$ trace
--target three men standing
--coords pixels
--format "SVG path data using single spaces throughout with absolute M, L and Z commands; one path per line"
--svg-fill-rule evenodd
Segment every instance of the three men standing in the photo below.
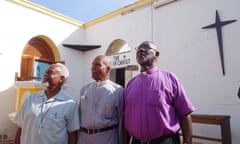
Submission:
M 127 133 L 131 136 L 131 144 L 180 144 L 179 130 L 182 131 L 184 144 L 192 144 L 192 129 L 191 114 L 195 109 L 188 98 L 180 81 L 174 73 L 157 68 L 157 60 L 160 54 L 155 44 L 149 41 L 145 41 L 137 47 L 136 58 L 138 63 L 141 67 L 141 73 L 130 80 L 124 92 L 123 87 L 115 83 L 108 78 L 112 67 L 112 61 L 106 56 L 100 55 L 95 58 L 92 63 L 92 77 L 94 81 L 87 84 L 80 89 L 79 108 L 76 108 L 76 103 L 61 91 L 61 87 L 68 75 L 64 75 L 61 71 L 65 71 L 64 67 L 58 64 L 52 65 L 47 69 L 43 82 L 47 82 L 49 85 L 45 91 L 31 95 L 22 107 L 20 113 L 18 113 L 17 120 L 19 127 L 16 137 L 15 144 L 19 144 L 21 138 L 21 143 L 49 143 L 47 144 L 56 143 L 67 143 L 72 144 L 76 143 L 76 130 L 78 130 L 80 121 L 80 129 L 78 133 L 78 144 L 122 144 L 122 118 L 124 118 L 124 122 Z M 66 104 L 61 107 L 61 112 L 59 111 L 61 104 Z M 54 131 L 50 131 L 52 126 Z M 38 129 L 39 134 L 35 133 Z M 123 141 L 128 144 L 128 141 Z

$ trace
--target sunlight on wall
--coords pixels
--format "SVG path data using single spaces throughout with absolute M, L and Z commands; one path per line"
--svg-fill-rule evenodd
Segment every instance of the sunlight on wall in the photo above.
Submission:
M 4 53 L 1 52 L 0 59 L 0 68 L 1 66 L 0 75 L 1 82 L 0 85 L 0 91 L 2 91 L 6 89 L 10 86 L 13 81 L 14 75 L 9 75 L 9 69 L 11 69 L 11 65 L 10 63 L 6 63 L 6 59 Z M 14 66 L 13 66 L 14 68 L 16 67 Z

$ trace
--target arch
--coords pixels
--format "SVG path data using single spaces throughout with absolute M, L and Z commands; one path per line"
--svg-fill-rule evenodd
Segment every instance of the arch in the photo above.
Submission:
M 42 58 L 43 59 L 48 59 L 52 62 L 59 61 L 61 60 L 60 55 L 58 49 L 53 41 L 48 37 L 44 35 L 39 35 L 30 39 L 28 42 L 25 46 L 23 51 L 22 56 L 27 55 L 29 55 Z
M 130 53 L 130 48 L 125 40 L 121 39 L 116 39 L 112 41 L 109 46 L 105 53 L 105 55 L 110 57 L 112 61 L 112 70 L 110 74 L 110 79 L 123 86 L 124 87 L 133 75 L 133 71 L 137 71 L 138 70 L 138 66 L 132 64 L 132 59 Z
M 49 38 L 43 35 L 41 35 L 37 36 L 41 38 L 50 46 L 48 47 L 52 50 L 55 60 L 56 61 L 61 61 L 60 53 L 59 52 L 57 47 L 53 41 Z
M 111 43 L 106 51 L 105 55 L 109 56 L 114 55 L 125 52 L 129 52 L 130 50 L 130 49 L 127 42 L 125 40 L 119 39 L 115 39 L 115 40 L 111 42 Z
M 57 47 L 52 40 L 48 37 L 44 35 L 38 35 L 34 37 L 33 37 L 28 41 L 23 50 L 21 58 L 21 63 L 20 78 L 17 78 L 17 80 L 24 80 L 22 81 L 28 80 L 32 80 L 38 78 L 40 77 L 34 77 L 34 73 L 37 71 L 34 68 L 36 61 L 41 61 L 41 62 L 49 64 L 62 61 Z

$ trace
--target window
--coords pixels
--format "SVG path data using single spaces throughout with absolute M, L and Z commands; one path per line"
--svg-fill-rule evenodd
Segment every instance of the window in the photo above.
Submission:
M 64 61 L 60 61 L 60 56 L 58 50 L 56 46 L 52 41 L 52 40 L 45 36 L 41 35 L 40 35 L 32 38 L 31 38 L 25 46 L 22 54 L 21 63 L 20 75 L 19 77 L 17 73 L 15 79 L 19 81 L 41 81 L 43 77 L 43 74 L 46 69 L 50 64 L 58 62 L 64 63 Z
M 45 71 L 50 64 L 49 62 L 39 61 L 41 60 L 36 60 L 34 64 L 34 76 L 36 79 L 36 81 L 42 81 L 44 74 Z

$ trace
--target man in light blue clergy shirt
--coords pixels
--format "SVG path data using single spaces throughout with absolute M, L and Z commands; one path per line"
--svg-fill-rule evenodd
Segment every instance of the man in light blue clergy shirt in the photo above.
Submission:
M 93 60 L 92 65 L 92 77 L 95 81 L 85 85 L 81 88 L 80 93 L 80 126 L 81 126 L 78 139 L 78 144 L 121 144 L 121 115 L 122 107 L 123 87 L 109 80 L 109 75 L 111 68 L 112 62 L 107 56 L 99 55 Z

